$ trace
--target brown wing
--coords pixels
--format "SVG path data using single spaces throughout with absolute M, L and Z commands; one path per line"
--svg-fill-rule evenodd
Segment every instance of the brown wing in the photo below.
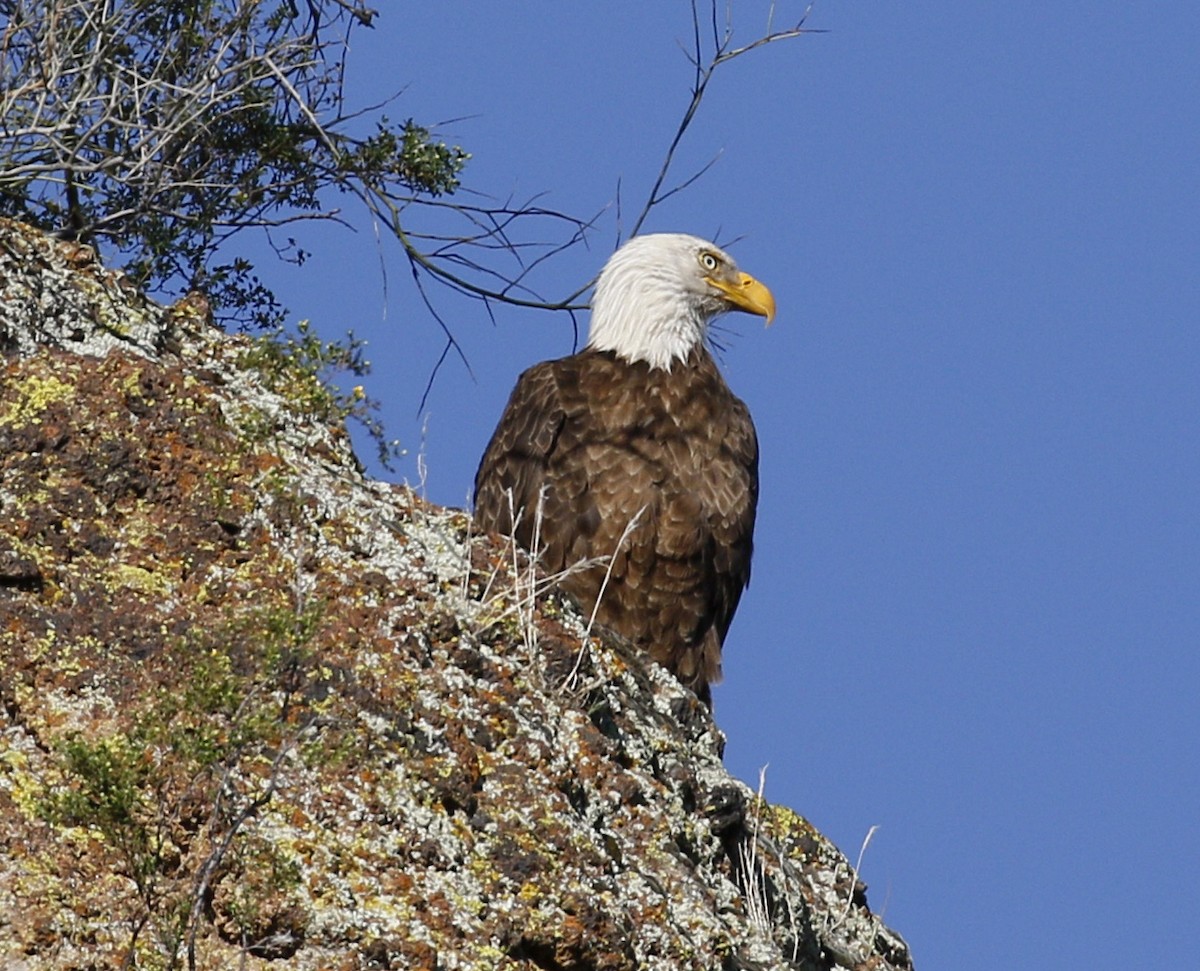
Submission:
M 714 572 L 718 580 L 714 624 L 723 642 L 742 594 L 750 579 L 754 529 L 758 496 L 758 443 L 754 426 L 748 410 L 740 399 L 733 398 L 722 435 L 719 455 L 715 462 L 719 474 L 708 477 L 711 493 L 711 517 L 714 533 Z
M 549 572 L 560 571 L 566 563 L 587 557 L 598 514 L 586 488 L 584 470 L 564 468 L 560 445 L 569 414 L 580 410 L 564 400 L 561 385 L 564 374 L 572 369 L 572 357 L 538 364 L 521 375 L 480 462 L 475 479 L 474 521 L 482 529 L 513 536 L 524 549 L 532 550 L 535 532 L 543 551 L 541 564 Z M 579 428 L 569 428 L 566 437 L 568 442 L 578 437 Z

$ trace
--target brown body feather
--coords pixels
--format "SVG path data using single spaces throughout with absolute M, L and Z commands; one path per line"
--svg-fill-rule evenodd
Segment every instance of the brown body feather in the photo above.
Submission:
M 541 566 L 554 573 L 588 558 L 616 555 L 596 620 L 643 648 L 710 704 L 709 684 L 719 679 L 721 647 L 749 575 L 758 486 L 758 450 L 754 427 L 746 406 L 731 392 L 708 351 L 701 346 L 669 371 L 623 361 L 610 352 L 588 350 L 529 368 L 520 378 L 478 468 L 475 485 L 475 520 L 480 528 L 513 536 L 525 550 L 533 544 L 535 511 L 540 494 L 544 495 L 539 541 L 543 546 Z M 608 565 L 602 564 L 566 577 L 562 585 L 589 612 L 594 606 Z M 639 522 L 618 550 L 622 534 L 636 515 Z M 510 510 L 520 513 L 514 532 Z

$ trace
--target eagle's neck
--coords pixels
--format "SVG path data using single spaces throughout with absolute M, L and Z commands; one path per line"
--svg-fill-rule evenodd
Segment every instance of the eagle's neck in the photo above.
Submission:
M 685 360 L 693 349 L 703 346 L 707 329 L 707 315 L 679 287 L 668 272 L 645 269 L 638 275 L 605 272 L 599 281 L 593 298 L 591 321 L 587 346 L 595 350 L 610 351 L 628 362 L 646 362 L 650 367 L 670 371 L 674 363 Z

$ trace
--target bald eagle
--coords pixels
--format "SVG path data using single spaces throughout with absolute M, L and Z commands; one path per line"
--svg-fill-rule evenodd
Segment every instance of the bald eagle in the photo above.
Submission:
M 749 409 L 728 388 L 706 344 L 710 320 L 728 310 L 742 310 L 772 319 L 776 308 L 771 292 L 713 244 L 686 234 L 634 236 L 609 259 L 595 286 L 587 346 L 577 354 L 535 365 L 520 377 L 480 463 L 475 480 L 474 520 L 479 528 L 511 536 L 551 573 L 597 557 L 606 561 L 567 575 L 561 584 L 600 623 L 628 639 L 670 670 L 711 707 L 710 684 L 720 679 L 721 647 L 749 577 L 758 489 L 758 444 Z

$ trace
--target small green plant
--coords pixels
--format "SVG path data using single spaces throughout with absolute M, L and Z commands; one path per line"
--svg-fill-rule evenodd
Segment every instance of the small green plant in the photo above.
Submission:
M 127 874 L 143 893 L 157 866 L 161 842 L 147 797 L 153 773 L 152 765 L 129 739 L 119 736 L 92 741 L 77 735 L 67 738 L 62 747 L 65 774 L 72 783 L 70 787 L 47 798 L 44 808 L 46 816 L 54 822 L 97 830 L 109 844 L 118 850 L 126 866 Z
M 242 356 L 240 363 L 259 372 L 269 389 L 286 398 L 302 414 L 324 422 L 336 423 L 353 420 L 363 427 L 377 447 L 377 458 L 383 467 L 391 469 L 396 458 L 403 454 L 398 441 L 388 439 L 384 428 L 378 417 L 378 403 L 367 395 L 362 384 L 356 384 L 348 391 L 342 390 L 335 381 L 335 375 L 344 373 L 364 379 L 370 371 L 370 364 L 363 355 L 364 343 L 348 333 L 345 342 L 321 340 L 307 320 L 302 320 L 292 332 L 280 325 L 255 339 L 250 349 Z

